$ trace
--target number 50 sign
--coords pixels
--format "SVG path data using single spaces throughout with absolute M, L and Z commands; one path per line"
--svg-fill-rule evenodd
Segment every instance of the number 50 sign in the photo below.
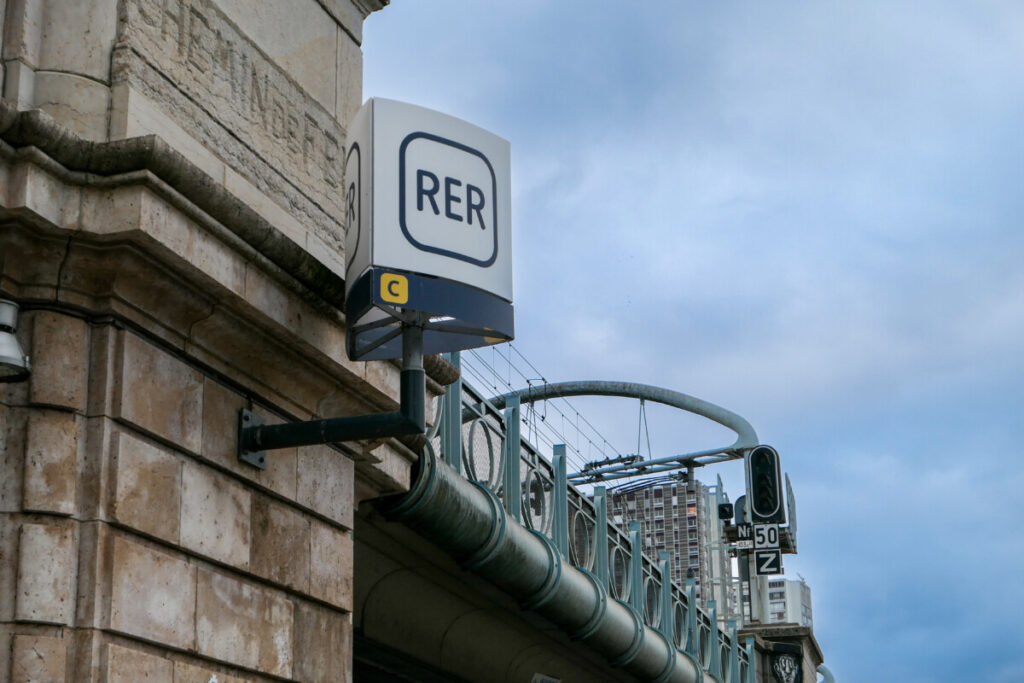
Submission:
M 754 533 L 754 549 L 777 549 L 780 547 L 779 534 L 779 528 L 778 524 L 756 524 L 753 529 Z

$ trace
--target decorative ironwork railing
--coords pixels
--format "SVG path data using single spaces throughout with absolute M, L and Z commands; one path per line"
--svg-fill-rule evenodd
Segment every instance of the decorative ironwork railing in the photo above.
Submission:
M 605 487 L 596 486 L 592 497 L 567 482 L 565 447 L 555 445 L 552 459 L 547 459 L 520 434 L 520 408 L 516 399 L 501 412 L 470 384 L 460 379 L 444 396 L 436 430 L 428 441 L 429 449 L 468 479 L 480 483 L 495 493 L 509 516 L 524 526 L 544 534 L 573 566 L 594 575 L 610 596 L 630 606 L 647 626 L 660 632 L 676 648 L 696 660 L 707 674 L 724 683 L 755 683 L 753 640 L 739 644 L 735 624 L 731 622 L 729 632 L 719 630 L 714 601 L 709 602 L 710 613 L 698 605 L 692 578 L 685 587 L 670 580 L 668 552 L 656 560 L 644 553 L 639 523 L 634 522 L 628 534 L 608 520 Z

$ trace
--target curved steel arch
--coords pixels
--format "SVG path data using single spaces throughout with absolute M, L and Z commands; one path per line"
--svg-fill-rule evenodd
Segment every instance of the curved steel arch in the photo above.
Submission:
M 518 397 L 520 403 L 531 403 L 548 399 L 576 396 L 609 396 L 631 398 L 663 404 L 702 416 L 726 427 L 737 434 L 737 441 L 727 446 L 646 461 L 641 464 L 649 472 L 660 472 L 659 465 L 680 464 L 704 465 L 738 458 L 759 444 L 757 434 L 748 421 L 739 415 L 722 407 L 684 393 L 650 385 L 626 382 L 594 380 L 585 380 L 539 385 L 493 397 L 489 401 L 497 410 L 503 410 L 510 398 Z M 569 479 L 582 477 L 601 478 L 605 475 L 636 467 L 636 465 L 611 465 L 607 467 L 571 474 Z

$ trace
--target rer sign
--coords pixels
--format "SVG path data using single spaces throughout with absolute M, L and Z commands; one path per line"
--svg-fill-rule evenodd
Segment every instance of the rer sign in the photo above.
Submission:
M 367 360 L 401 357 L 401 339 L 395 332 L 402 319 L 424 325 L 424 353 L 454 351 L 507 341 L 514 335 L 510 210 L 510 152 L 508 142 L 463 120 L 405 103 L 376 98 L 367 101 L 352 121 L 345 173 L 346 275 L 346 313 L 349 323 L 348 348 L 349 358 Z

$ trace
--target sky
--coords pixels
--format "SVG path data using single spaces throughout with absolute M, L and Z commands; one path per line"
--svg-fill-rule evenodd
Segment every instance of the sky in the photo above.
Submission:
M 511 141 L 517 348 L 551 381 L 606 379 L 650 383 L 697 396 L 739 412 L 780 455 L 798 500 L 800 554 L 783 558 L 788 577 L 804 576 L 813 591 L 816 636 L 837 681 L 1024 681 L 1024 459 L 1024 5 L 1016 1 L 643 2 L 397 0 L 365 21 L 364 94 L 408 101 L 468 120 Z M 729 443 L 729 433 L 667 409 L 649 408 L 650 452 L 655 458 Z M 637 404 L 615 399 L 579 399 L 589 418 L 625 452 L 637 449 Z M 743 493 L 742 464 L 733 461 L 699 474 L 707 482 L 720 473 L 733 500 Z

